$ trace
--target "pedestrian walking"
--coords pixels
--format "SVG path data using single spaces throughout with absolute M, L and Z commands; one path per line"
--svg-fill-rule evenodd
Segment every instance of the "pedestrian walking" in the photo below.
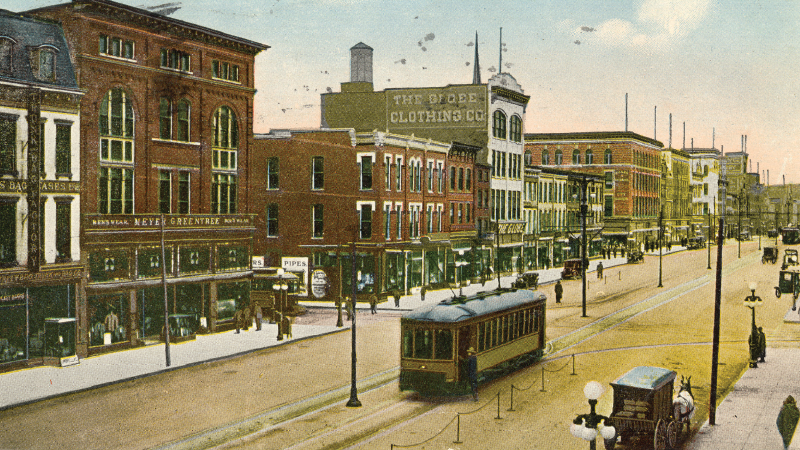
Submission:
M 800 412 L 793 397 L 789 395 L 784 402 L 777 419 L 776 424 L 783 441 L 785 450 L 786 448 L 787 450 L 790 444 L 799 419 L 800 419 Z
M 427 291 L 426 286 L 423 286 L 420 291 L 421 297 L 421 301 L 425 301 L 426 289 Z
M 345 310 L 348 322 L 349 321 L 351 321 L 351 304 L 350 299 L 349 297 L 345 297 Z
M 765 362 L 766 348 L 766 341 L 765 334 L 762 329 L 762 327 L 758 327 L 759 343 L 759 350 L 760 348 L 759 354 L 760 358 L 759 362 Z
M 621 257 L 624 258 L 625 256 L 625 251 L 626 251 L 625 247 L 622 247 L 621 250 Z
M 561 283 L 561 280 L 557 280 L 557 282 L 555 286 L 555 289 L 556 303 L 561 303 L 561 301 L 563 294 L 563 287 Z
M 597 266 L 597 277 L 598 279 L 602 279 L 603 275 L 603 267 L 602 262 L 599 262 Z
M 282 321 L 282 325 L 281 330 L 283 335 L 288 337 L 290 340 L 292 337 L 292 325 L 291 320 L 289 316 L 284 316 Z
M 376 314 L 377 312 L 376 308 L 377 306 L 377 297 L 375 294 L 371 294 L 373 295 L 370 295 L 370 302 L 371 314 Z
M 613 249 L 613 257 L 616 258 L 617 256 L 617 249 L 616 245 Z
M 393 290 L 392 293 L 392 295 L 394 299 L 395 307 L 398 308 L 400 307 L 400 298 L 401 294 L 400 294 L 399 290 Z
M 474 347 L 470 347 L 467 352 L 468 353 L 467 360 L 467 372 L 474 401 L 478 401 L 477 380 L 477 356 L 475 352 Z
M 257 302 L 254 306 L 255 310 L 256 326 L 256 331 L 260 331 L 261 329 L 262 323 L 263 311 L 261 307 Z
M 236 334 L 239 334 L 241 329 L 243 325 L 243 312 L 241 309 L 236 311 L 234 315 L 234 319 L 236 327 Z

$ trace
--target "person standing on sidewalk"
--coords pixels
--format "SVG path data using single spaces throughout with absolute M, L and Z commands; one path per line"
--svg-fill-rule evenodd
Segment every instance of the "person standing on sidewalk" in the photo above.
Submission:
M 256 303 L 254 307 L 255 311 L 256 327 L 257 332 L 258 331 L 262 330 L 261 329 L 262 324 L 261 323 L 263 315 L 263 311 L 260 305 Z
M 759 362 L 765 362 L 766 348 L 766 341 L 765 334 L 763 331 L 762 327 L 758 327 L 759 345 L 759 355 L 760 357 Z
M 555 289 L 556 303 L 561 303 L 561 301 L 563 294 L 563 287 L 560 280 L 557 280 L 557 282 L 555 286 Z
M 597 277 L 598 279 L 602 279 L 603 275 L 603 267 L 602 262 L 599 262 L 597 266 Z
M 789 395 L 784 402 L 777 419 L 776 424 L 783 441 L 785 449 L 788 449 L 795 431 L 798 421 L 800 418 L 800 412 L 793 397 Z
M 474 401 L 478 401 L 477 380 L 477 357 L 474 348 L 470 347 L 467 352 L 468 353 L 467 360 L 467 368 L 468 380 L 469 380 Z
M 377 306 L 377 297 L 375 294 L 371 294 L 373 295 L 370 295 L 370 300 L 371 314 L 376 314 L 377 312 L 376 308 Z

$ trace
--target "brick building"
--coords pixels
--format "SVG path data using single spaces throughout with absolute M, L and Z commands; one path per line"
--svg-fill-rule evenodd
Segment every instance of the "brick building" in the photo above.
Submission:
M 248 300 L 253 222 L 247 211 L 251 156 L 255 56 L 268 46 L 108 0 L 78 0 L 68 3 L 32 10 L 26 14 L 61 22 L 76 69 L 78 85 L 84 92 L 80 125 L 82 241 L 89 272 L 86 304 L 78 308 L 78 355 L 137 345 L 163 336 L 165 292 L 160 283 L 164 267 L 172 335 L 188 336 L 232 322 L 234 311 Z M 161 237 L 165 242 L 165 262 L 161 256 Z
M 480 273 L 480 255 L 476 248 L 476 190 L 481 190 L 483 199 L 488 178 L 483 167 L 480 182 L 476 181 L 475 158 L 479 148 L 457 143 L 450 144 L 381 132 L 362 133 L 346 130 L 275 131 L 255 136 L 251 208 L 257 216 L 253 255 L 264 256 L 266 266 L 281 267 L 296 274 L 303 280 L 299 295 L 314 299 L 335 301 L 352 293 L 352 253 L 356 253 L 357 288 L 359 295 L 386 294 L 395 291 L 405 293 L 412 289 L 456 282 L 456 262 L 470 262 L 461 275 Z
M 81 189 L 79 149 L 80 92 L 64 35 L 59 25 L 0 10 L 0 148 L 0 371 L 44 363 L 75 363 L 76 308 L 83 302 L 83 268 L 78 237 Z
M 630 132 L 584 132 L 577 133 L 525 134 L 525 151 L 530 153 L 530 160 L 533 165 L 551 166 L 556 168 L 601 176 L 604 180 L 603 199 L 604 221 L 603 238 L 613 245 L 637 245 L 656 238 L 660 205 L 661 150 L 664 146 L 661 142 Z

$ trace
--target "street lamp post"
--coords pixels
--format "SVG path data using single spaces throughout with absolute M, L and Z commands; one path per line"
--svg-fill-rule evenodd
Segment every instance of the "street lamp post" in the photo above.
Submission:
M 755 317 L 755 308 L 762 304 L 762 299 L 754 294 L 757 285 L 754 281 L 749 284 L 749 288 L 751 291 L 751 295 L 747 296 L 744 301 L 744 305 L 750 308 L 752 313 L 751 332 L 749 340 L 750 360 L 750 367 L 754 368 L 758 367 L 757 363 L 761 350 L 761 345 L 759 332 L 756 326 Z
M 663 241 L 664 233 L 663 218 L 664 212 L 662 207 L 660 212 L 659 219 L 659 233 L 658 237 L 659 253 L 659 282 L 657 287 L 663 287 L 662 278 L 662 271 L 663 249 Z
M 711 245 L 713 237 L 713 228 L 711 212 L 711 208 L 709 208 L 707 216 L 708 218 L 707 255 L 708 253 L 707 269 L 710 270 L 711 268 Z M 714 199 L 714 209 L 716 209 L 716 196 Z
M 352 268 L 351 272 L 352 294 L 352 312 L 351 316 L 352 320 L 351 329 L 351 390 L 350 397 L 346 405 L 348 407 L 360 407 L 362 405 L 357 396 L 356 359 L 356 312 L 357 276 L 356 271 L 357 267 L 356 262 L 356 244 L 354 240 L 352 251 Z
M 462 267 L 468 264 L 468 262 L 460 260 L 455 262 L 456 270 L 456 275 L 458 279 L 459 293 L 459 297 L 463 297 L 463 272 Z M 462 258 L 464 254 L 464 250 L 459 250 L 458 255 Z
M 284 279 L 285 271 L 283 268 L 278 268 L 277 273 L 279 279 L 278 283 L 272 285 L 273 288 L 276 292 L 276 307 L 278 302 L 280 302 L 280 306 L 279 315 L 277 323 L 277 340 L 279 341 L 283 340 L 282 326 L 283 322 L 284 303 L 285 303 L 284 299 L 288 290 L 288 282 Z
M 590 405 L 590 413 L 578 415 L 570 427 L 570 431 L 574 436 L 589 441 L 590 445 L 590 450 L 596 450 L 597 427 L 602 422 L 604 426 L 600 429 L 600 433 L 604 440 L 610 441 L 616 438 L 616 430 L 611 424 L 611 418 L 597 414 L 595 410 L 598 398 L 602 395 L 604 389 L 600 383 L 596 381 L 589 381 L 584 388 L 584 393 Z

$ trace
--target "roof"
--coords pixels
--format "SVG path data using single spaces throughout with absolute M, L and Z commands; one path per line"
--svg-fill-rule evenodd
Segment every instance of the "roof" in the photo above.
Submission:
M 372 50 L 374 49 L 367 45 L 362 42 L 360 42 L 352 47 L 351 46 L 351 50 L 356 49 L 365 49 Z
M 12 70 L 5 73 L 0 69 L 0 80 L 14 81 L 36 85 L 65 88 L 78 91 L 77 81 L 70 57 L 69 49 L 62 29 L 58 24 L 17 14 L 4 10 L 0 10 L 0 36 L 12 40 Z M 31 64 L 31 51 L 39 48 L 49 48 L 55 51 L 55 79 L 51 81 L 41 80 L 34 76 Z
M 622 376 L 617 381 L 611 383 L 612 386 L 625 386 L 646 389 L 656 390 L 669 382 L 673 381 L 676 377 L 676 372 L 663 368 L 648 366 L 640 366 L 634 368 Z
M 456 297 L 437 303 L 429 304 L 419 307 L 414 310 L 403 315 L 403 319 L 431 322 L 444 322 L 448 323 L 464 321 L 477 317 L 522 306 L 540 301 L 546 301 L 546 296 L 542 292 L 525 289 L 513 290 L 505 289 L 487 292 L 467 297 Z
M 544 142 L 547 141 L 584 141 L 633 140 L 649 144 L 658 147 L 663 147 L 663 143 L 654 139 L 648 138 L 633 132 L 621 131 L 614 131 L 610 132 L 581 132 L 559 133 L 525 133 L 524 137 L 525 143 L 532 143 L 538 141 Z
M 161 33 L 169 33 L 180 37 L 227 47 L 252 54 L 256 54 L 263 50 L 270 48 L 270 46 L 187 22 L 168 17 L 158 13 L 108 0 L 73 0 L 72 2 L 45 7 L 27 11 L 26 14 L 34 14 L 39 11 L 47 11 L 59 9 L 71 9 L 79 14 L 100 14 L 121 21 L 156 30 Z

